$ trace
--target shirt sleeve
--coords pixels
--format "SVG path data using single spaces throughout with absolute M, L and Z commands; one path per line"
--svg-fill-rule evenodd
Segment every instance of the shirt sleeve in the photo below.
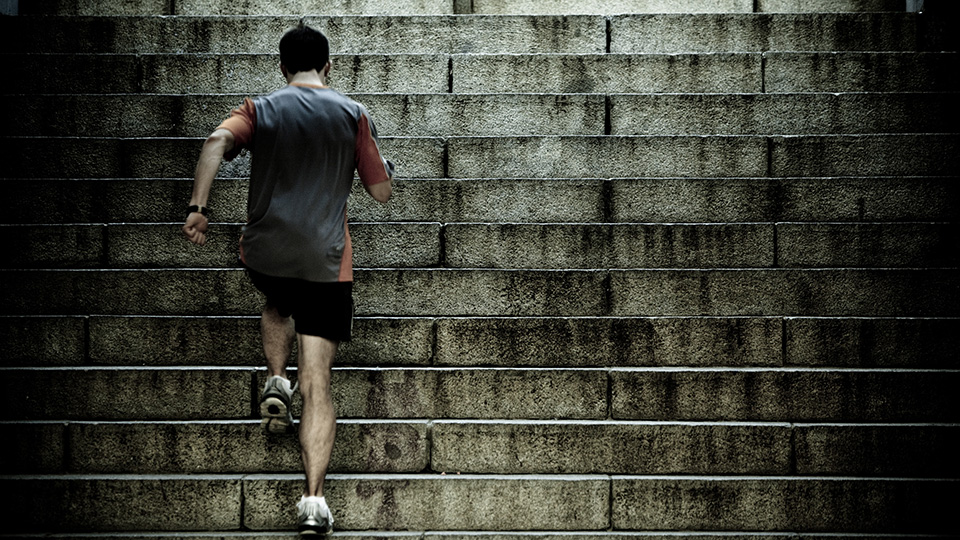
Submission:
M 253 139 L 256 126 L 256 109 L 253 101 L 249 98 L 245 98 L 242 104 L 231 112 L 231 116 L 222 122 L 217 129 L 228 129 L 234 136 L 234 147 L 224 155 L 224 159 L 229 161 L 235 158 L 244 148 L 248 148 Z
M 356 167 L 362 183 L 366 186 L 378 184 L 392 179 L 394 172 L 394 164 L 381 156 L 378 145 L 378 141 L 374 124 L 364 112 L 360 117 L 356 143 Z

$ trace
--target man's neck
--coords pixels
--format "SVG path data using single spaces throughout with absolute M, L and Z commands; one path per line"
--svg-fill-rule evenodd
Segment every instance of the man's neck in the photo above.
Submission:
M 308 71 L 300 71 L 288 77 L 287 80 L 288 84 L 299 84 L 317 86 L 326 86 L 326 78 L 315 70 Z

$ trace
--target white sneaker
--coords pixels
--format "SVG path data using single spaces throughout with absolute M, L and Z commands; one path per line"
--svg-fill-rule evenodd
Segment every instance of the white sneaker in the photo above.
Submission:
M 292 388 L 289 380 L 279 376 L 272 376 L 267 379 L 260 402 L 260 410 L 262 418 L 261 428 L 268 433 L 286 433 L 293 431 L 293 419 L 291 411 L 291 405 L 294 388 Z
M 334 519 L 323 497 L 308 496 L 303 496 L 297 506 L 299 517 L 299 521 L 298 530 L 300 535 L 305 536 L 325 535 L 332 532 Z

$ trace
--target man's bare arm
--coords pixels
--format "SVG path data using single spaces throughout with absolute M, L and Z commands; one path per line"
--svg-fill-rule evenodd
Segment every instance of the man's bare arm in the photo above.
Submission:
M 376 200 L 381 203 L 385 203 L 388 202 L 392 194 L 392 178 L 386 181 L 371 185 L 366 185 L 364 186 L 367 192 Z
M 195 173 L 192 197 L 189 204 L 206 207 L 212 184 L 219 170 L 224 154 L 233 149 L 235 140 L 233 133 L 226 129 L 217 129 L 206 140 L 201 151 Z M 199 245 L 204 245 L 209 223 L 207 217 L 198 212 L 193 212 L 188 215 L 182 230 L 188 240 Z

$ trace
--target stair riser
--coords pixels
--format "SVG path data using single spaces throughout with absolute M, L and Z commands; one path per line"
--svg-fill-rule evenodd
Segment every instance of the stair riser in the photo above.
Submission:
M 349 204 L 349 218 L 356 221 L 412 221 L 512 223 L 562 222 L 693 223 L 776 222 L 956 221 L 960 207 L 960 190 L 955 178 L 880 177 L 848 178 L 659 178 L 603 180 L 589 179 L 540 179 L 418 180 L 405 177 L 394 183 L 394 197 L 387 206 L 375 202 L 358 187 Z M 37 179 L 4 180 L 5 190 L 10 196 L 0 200 L 0 220 L 6 223 L 106 223 L 179 221 L 183 216 L 185 201 L 189 200 L 192 179 L 49 180 Z M 216 222 L 244 222 L 248 181 L 234 178 L 215 181 L 211 197 Z

